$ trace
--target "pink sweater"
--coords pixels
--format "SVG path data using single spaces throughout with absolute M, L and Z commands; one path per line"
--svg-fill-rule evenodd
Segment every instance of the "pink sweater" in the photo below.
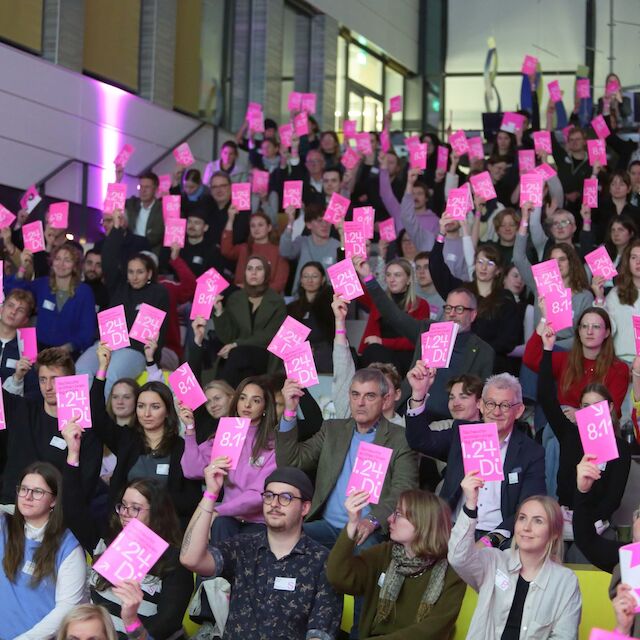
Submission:
M 264 489 L 264 482 L 270 473 L 276 469 L 275 449 L 262 451 L 256 463 L 251 461 L 251 452 L 257 431 L 256 427 L 250 426 L 236 469 L 228 472 L 224 487 L 224 496 L 222 502 L 216 505 L 216 510 L 219 515 L 230 516 L 256 523 L 264 523 L 261 494 Z M 185 436 L 185 446 L 183 455 L 181 459 L 181 465 L 185 478 L 192 479 L 202 479 L 204 467 L 210 463 L 213 441 L 213 437 L 198 445 L 194 434 Z

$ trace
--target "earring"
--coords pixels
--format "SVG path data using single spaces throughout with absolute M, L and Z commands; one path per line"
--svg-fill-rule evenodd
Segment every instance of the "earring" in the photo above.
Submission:
M 266 412 L 265 410 L 262 414 L 263 417 L 266 416 Z

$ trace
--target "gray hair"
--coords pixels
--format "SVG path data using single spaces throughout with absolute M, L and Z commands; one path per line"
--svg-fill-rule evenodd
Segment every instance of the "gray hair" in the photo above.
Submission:
M 477 309 L 478 305 L 477 297 L 473 292 L 468 289 L 464 287 L 459 287 L 450 291 L 447 296 L 447 300 L 453 294 L 462 294 L 466 295 L 469 301 L 469 306 L 473 309 Z
M 565 209 L 559 208 L 554 211 L 551 217 L 553 218 L 559 215 L 561 215 L 565 216 L 570 219 L 572 224 L 576 225 L 575 217 L 573 213 Z
M 522 390 L 520 382 L 518 378 L 508 373 L 500 373 L 489 377 L 486 381 L 482 393 L 482 399 L 486 401 L 486 397 L 488 394 L 488 388 L 491 387 L 504 390 L 511 390 L 515 397 L 516 403 L 522 403 Z
M 376 368 L 368 367 L 366 368 L 360 369 L 354 373 L 351 383 L 351 387 L 355 383 L 364 384 L 362 383 L 374 382 L 378 384 L 380 393 L 383 396 L 387 395 L 390 390 L 388 381 L 383 372 Z

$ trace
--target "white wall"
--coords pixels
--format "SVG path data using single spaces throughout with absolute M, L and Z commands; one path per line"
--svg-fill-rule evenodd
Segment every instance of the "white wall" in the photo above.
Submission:
M 419 13 L 419 0 L 311 0 L 311 4 L 324 13 L 333 17 L 341 24 L 363 36 L 412 71 L 417 72 L 418 56 Z
M 198 123 L 195 119 L 164 109 L 107 84 L 101 83 L 5 45 L 0 45 L 0 67 L 3 73 L 0 88 L 0 168 L 0 183 L 22 189 L 38 181 L 70 157 L 98 166 L 90 171 L 89 205 L 98 207 L 102 204 L 106 182 L 112 181 L 114 171 L 113 160 L 124 143 L 131 143 L 136 150 L 127 167 L 127 173 L 136 174 L 193 130 Z M 81 196 L 81 172 L 77 163 L 47 184 L 47 195 L 78 202 Z M 195 157 L 203 163 L 211 157 L 212 129 L 206 128 L 189 142 Z M 171 157 L 157 168 L 162 174 L 172 170 L 174 163 Z M 130 192 L 136 181 L 130 180 Z

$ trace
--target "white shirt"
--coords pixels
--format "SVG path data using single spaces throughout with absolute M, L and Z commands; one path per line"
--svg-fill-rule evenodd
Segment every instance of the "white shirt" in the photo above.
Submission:
M 146 237 L 146 231 L 147 225 L 151 210 L 155 202 L 155 199 L 148 207 L 144 207 L 141 202 L 141 207 L 136 223 L 135 227 L 134 234 L 139 236 Z

